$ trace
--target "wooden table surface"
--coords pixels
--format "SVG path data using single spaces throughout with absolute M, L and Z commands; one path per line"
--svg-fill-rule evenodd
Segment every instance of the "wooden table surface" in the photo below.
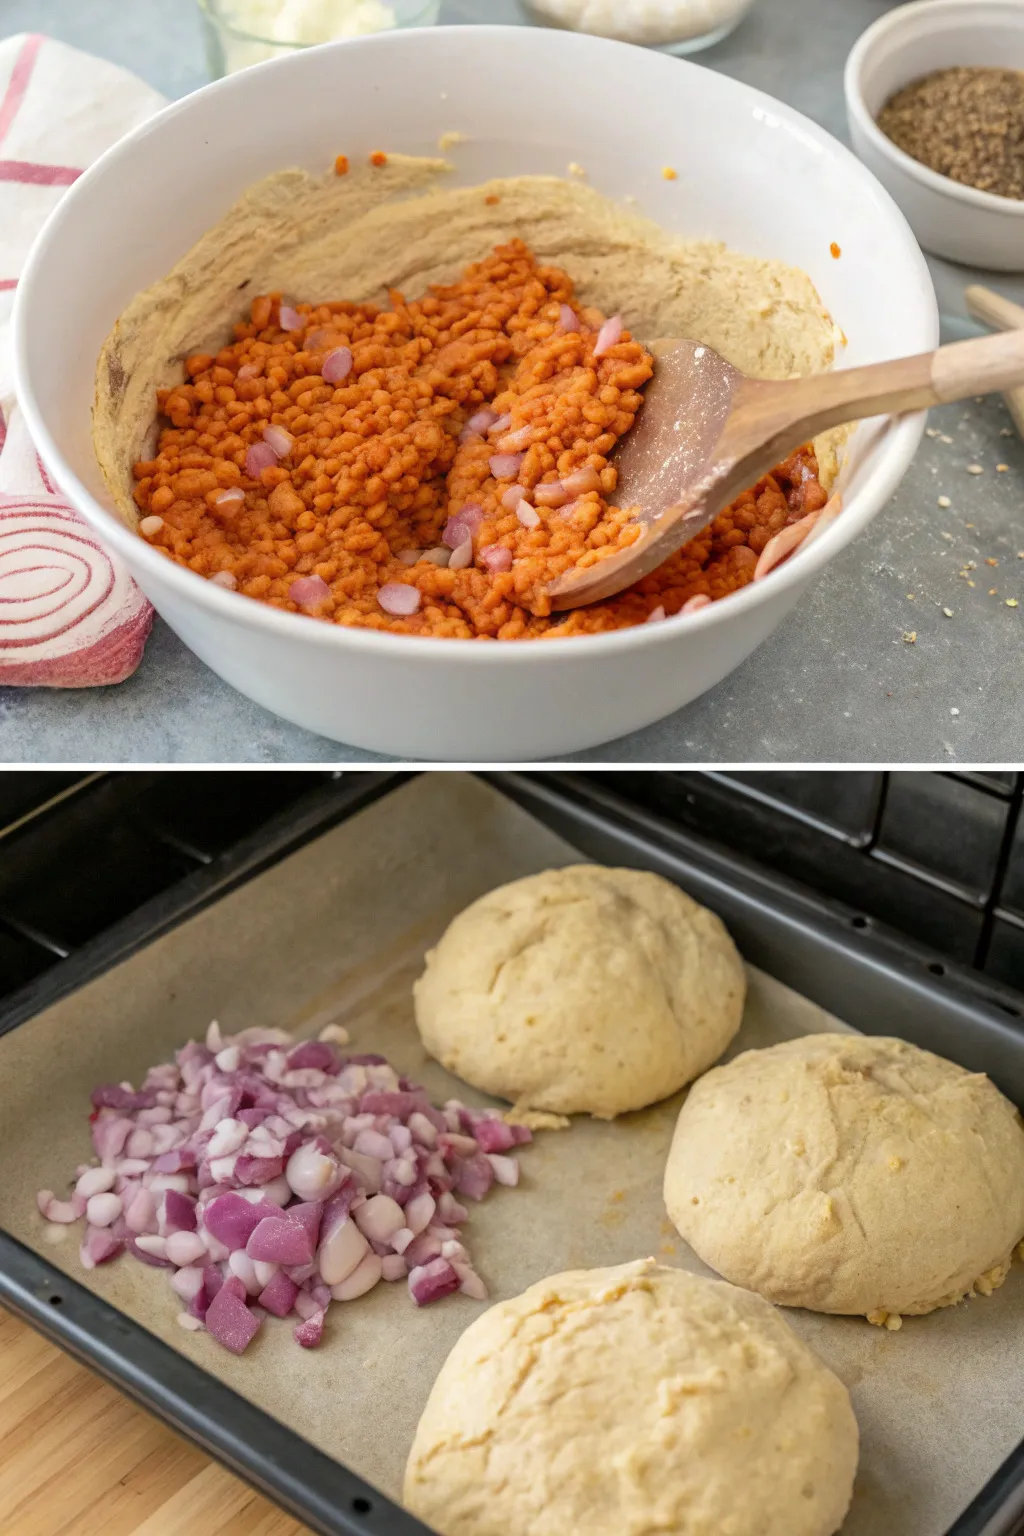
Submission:
M 305 1528 L 10 1314 L 0 1310 L 0 1531 L 5 1536 L 309 1536 Z

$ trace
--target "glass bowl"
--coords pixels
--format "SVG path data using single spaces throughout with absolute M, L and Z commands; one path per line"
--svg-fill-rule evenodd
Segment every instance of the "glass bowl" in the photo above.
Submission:
M 197 0 L 202 18 L 210 74 L 215 80 L 252 65 L 334 39 L 437 23 L 441 0 L 349 0 L 349 4 L 335 7 L 345 18 L 340 25 L 331 27 L 333 6 L 322 4 L 305 7 L 297 0 L 202 0 Z M 290 19 L 300 35 L 288 36 Z M 308 20 L 301 15 L 304 9 L 313 14 Z
M 579 0 L 522 0 L 524 10 L 535 21 L 544 25 L 579 31 L 654 48 L 670 54 L 685 55 L 707 48 L 727 37 L 751 8 L 755 0 L 666 0 L 636 7 L 618 0 L 594 0 L 588 5 Z

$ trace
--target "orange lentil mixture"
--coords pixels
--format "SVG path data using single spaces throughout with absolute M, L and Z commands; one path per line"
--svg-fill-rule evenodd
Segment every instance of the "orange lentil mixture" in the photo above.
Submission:
M 693 597 L 718 599 L 747 584 L 769 538 L 826 503 L 813 453 L 805 447 L 720 515 L 712 526 L 639 584 L 603 604 L 552 615 L 545 588 L 558 574 L 630 544 L 640 531 L 631 510 L 614 506 L 617 476 L 610 454 L 634 422 L 653 359 L 620 323 L 575 303 L 572 281 L 561 269 L 543 266 L 516 240 L 467 270 L 459 282 L 411 301 L 392 291 L 389 308 L 344 302 L 290 307 L 279 293 L 257 297 L 226 348 L 186 359 L 186 383 L 157 393 L 163 423 L 154 459 L 134 465 L 141 534 L 175 562 L 254 599 L 337 624 L 437 637 L 511 639 L 594 634 L 674 613 Z

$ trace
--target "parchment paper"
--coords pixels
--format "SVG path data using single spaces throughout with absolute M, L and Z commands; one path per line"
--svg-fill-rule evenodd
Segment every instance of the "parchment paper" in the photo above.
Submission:
M 78 1226 L 60 1246 L 48 1246 L 34 1200 L 38 1187 L 63 1191 L 75 1165 L 89 1157 L 88 1093 L 99 1081 L 140 1078 L 216 1016 L 226 1031 L 268 1023 L 311 1034 L 330 1019 L 345 1023 L 358 1050 L 378 1050 L 442 1099 L 487 1102 L 426 1059 L 413 1024 L 410 988 L 428 948 L 454 913 L 480 893 L 518 875 L 577 860 L 575 851 L 491 788 L 464 775 L 435 773 L 409 783 L 0 1041 L 0 1224 L 184 1354 L 395 1497 L 411 1438 L 434 1376 L 457 1337 L 485 1306 L 458 1296 L 419 1311 L 402 1285 L 381 1285 L 364 1299 L 331 1307 L 324 1347 L 311 1353 L 293 1343 L 290 1324 L 270 1319 L 241 1359 L 175 1324 L 179 1304 L 162 1273 L 125 1258 L 86 1274 L 77 1262 Z M 884 1332 L 862 1321 L 789 1311 L 786 1318 L 850 1387 L 862 1436 L 861 1468 L 844 1536 L 941 1536 L 1024 1433 L 1024 1270 L 1018 1263 L 1001 1291 Z M 615 1264 L 651 1254 L 697 1272 L 708 1273 L 666 1221 L 661 1196 L 663 1166 L 681 1096 L 609 1125 L 578 1119 L 569 1132 L 543 1133 L 521 1155 L 523 1178 L 518 1190 L 495 1189 L 471 1214 L 465 1240 L 495 1299 L 515 1294 L 544 1275 L 570 1268 Z M 773 979 L 752 970 L 749 1004 L 735 1051 L 841 1024 Z

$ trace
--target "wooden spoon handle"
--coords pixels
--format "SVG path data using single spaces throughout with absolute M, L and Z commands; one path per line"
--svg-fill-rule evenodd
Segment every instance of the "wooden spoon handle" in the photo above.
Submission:
M 901 414 L 1024 383 L 1024 331 L 1016 331 L 948 345 L 933 353 L 854 368 L 775 385 L 756 384 L 741 408 L 743 432 L 760 425 L 762 440 L 767 441 L 770 432 L 781 431 L 794 441 L 800 435 L 811 437 L 834 426 L 883 414 Z
M 1024 382 L 1024 331 L 1009 331 L 1001 334 L 958 343 L 940 349 L 933 355 L 932 378 L 938 401 L 944 403 L 960 400 L 970 395 L 993 393 Z
M 971 285 L 965 291 L 965 302 L 969 313 L 976 319 L 998 330 L 1024 330 L 1024 308 L 999 293 L 980 285 Z M 1003 396 L 1019 436 L 1024 440 L 1024 384 L 1008 389 Z
M 969 313 L 979 321 L 1001 331 L 1024 329 L 1024 308 L 1003 295 L 981 285 L 970 285 L 965 289 L 964 298 Z

